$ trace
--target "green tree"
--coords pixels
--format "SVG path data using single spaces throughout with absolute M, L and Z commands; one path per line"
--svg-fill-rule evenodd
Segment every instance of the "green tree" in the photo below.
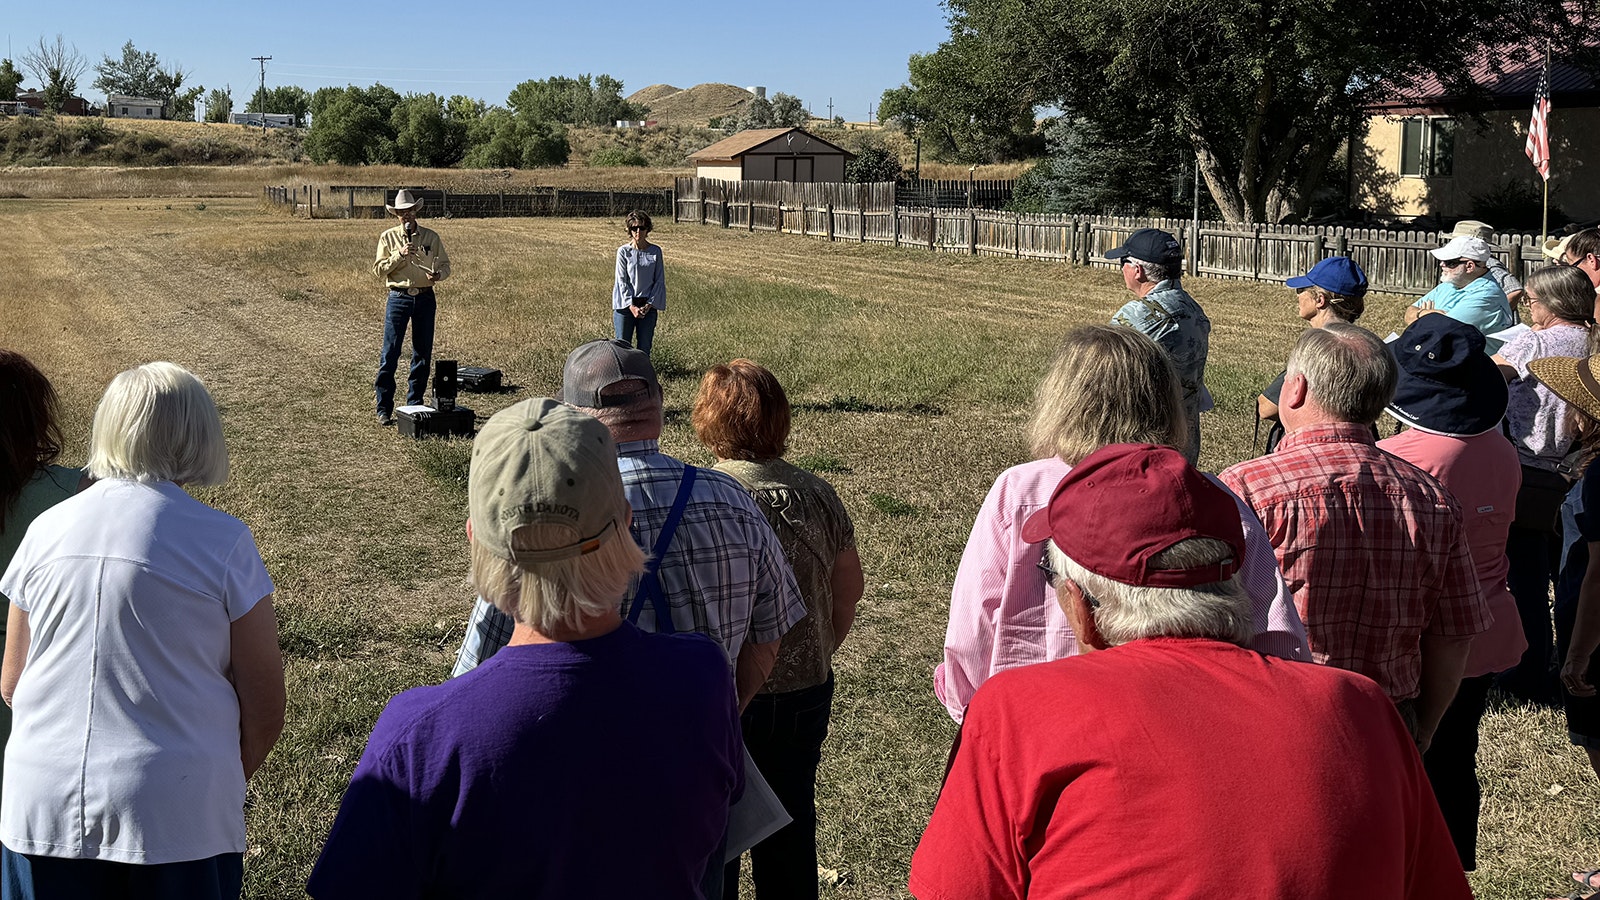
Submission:
M 308 115 L 312 110 L 312 95 L 297 85 L 282 85 L 264 89 L 259 86 L 252 94 L 244 109 L 245 112 L 259 113 L 285 114 L 294 116 L 297 124 L 304 127 Z M 318 91 L 320 95 L 323 90 L 342 91 L 338 88 L 326 88 Z
M 924 124 L 949 118 L 937 97 L 945 93 L 1003 99 L 998 88 L 1006 87 L 1015 104 L 1064 108 L 1114 134 L 1129 122 L 1169 122 L 1199 158 L 1202 176 L 1223 217 L 1234 222 L 1272 221 L 1292 209 L 1303 214 L 1332 157 L 1365 104 L 1414 78 L 1436 76 L 1454 97 L 1483 98 L 1484 89 L 1470 81 L 1474 65 L 1487 60 L 1492 69 L 1520 57 L 1490 50 L 1552 38 L 1555 48 L 1583 47 L 1582 8 L 1556 0 L 1393 0 L 1380 4 L 1355 4 L 1339 0 L 1126 0 L 1113 4 L 1078 3 L 1073 0 L 946 0 L 952 38 L 932 54 L 936 78 L 918 83 L 918 58 L 912 59 L 912 94 L 909 113 Z M 970 101 L 954 106 L 972 118 L 982 113 Z
M 621 96 L 622 82 L 608 75 L 593 76 L 584 74 L 574 78 L 561 76 L 522 82 L 511 91 L 507 103 L 514 111 L 531 122 L 550 122 L 574 125 L 612 125 L 616 120 L 641 118 L 644 114 L 640 107 L 625 102 Z
M 909 60 L 910 83 L 885 91 L 879 102 L 879 121 L 897 126 L 921 142 L 930 156 L 943 161 L 989 163 L 1037 155 L 1043 144 L 1035 132 L 1034 115 L 1035 101 L 1015 84 L 1013 76 L 994 57 L 993 49 L 968 34 L 957 34 L 934 53 L 914 55 Z
M 59 32 L 53 41 L 47 41 L 42 35 L 35 45 L 24 51 L 21 57 L 22 68 L 42 86 L 44 103 L 47 109 L 57 112 L 62 111 L 77 89 L 77 82 L 87 67 L 87 62 L 75 47 L 67 44 Z
M 897 180 L 903 174 L 903 168 L 900 158 L 879 140 L 867 140 L 857 151 L 856 156 L 847 163 L 845 169 L 845 181 L 855 183 L 871 183 Z
M 23 75 L 16 67 L 10 58 L 0 59 L 0 100 L 6 100 L 15 101 L 18 89 L 23 81 Z
M 1045 135 L 1050 154 L 1018 179 L 1011 208 L 1026 212 L 1075 213 L 1169 216 L 1187 214 L 1192 208 L 1192 175 L 1193 153 L 1184 136 L 1164 122 L 1133 122 L 1121 133 L 1109 133 L 1097 123 L 1073 116 L 1061 116 L 1046 127 Z
M 395 161 L 398 152 L 391 118 L 401 99 L 397 93 L 379 83 L 371 88 L 320 88 L 311 98 L 310 107 L 312 123 L 305 140 L 306 153 L 317 163 L 335 162 L 347 165 L 387 163 Z
M 231 86 L 223 89 L 212 89 L 207 95 L 205 103 L 205 121 L 213 123 L 226 123 L 230 121 L 233 105 L 233 100 L 231 94 Z
M 809 114 L 804 108 L 799 98 L 783 92 L 777 92 L 771 101 L 772 127 L 797 127 L 803 125 L 809 118 Z
M 774 124 L 773 108 L 770 101 L 763 96 L 757 95 L 747 102 L 739 120 L 739 129 L 771 128 Z
M 162 75 L 161 65 L 156 53 L 139 51 L 131 40 L 123 45 L 120 58 L 114 59 L 107 54 L 95 68 L 97 76 L 92 86 L 106 95 L 116 94 L 155 99 L 165 99 L 158 86 L 158 80 Z
M 471 129 L 469 136 L 471 145 L 464 159 L 464 165 L 471 168 L 530 168 L 565 164 L 571 152 L 565 128 L 561 123 L 532 121 L 513 110 L 497 107 L 488 110 Z
M 469 123 L 451 116 L 442 97 L 430 93 L 406 95 L 393 109 L 390 123 L 395 135 L 396 162 L 405 165 L 436 168 L 448 167 L 460 161 L 466 152 Z

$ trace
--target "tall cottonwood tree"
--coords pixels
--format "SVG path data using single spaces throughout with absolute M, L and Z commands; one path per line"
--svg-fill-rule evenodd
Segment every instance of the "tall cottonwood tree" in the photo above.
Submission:
M 1132 123 L 1161 123 L 1183 134 L 1197 156 L 1205 183 L 1225 219 L 1236 222 L 1265 222 L 1290 209 L 1302 212 L 1332 156 L 1348 136 L 1363 103 L 1412 78 L 1436 75 L 1453 94 L 1471 100 L 1484 92 L 1468 78 L 1473 65 L 1486 59 L 1493 68 L 1523 63 L 1527 54 L 1505 57 L 1503 48 L 1551 41 L 1558 53 L 1580 46 L 1595 23 L 1595 0 L 1387 0 L 1383 4 L 1328 0 L 1124 0 L 1114 3 L 1083 3 L 1076 0 L 946 0 L 952 38 L 930 56 L 948 58 L 923 67 L 942 103 L 921 104 L 923 117 L 978 123 L 997 96 L 1013 98 L 1002 110 L 1055 106 L 1118 133 Z

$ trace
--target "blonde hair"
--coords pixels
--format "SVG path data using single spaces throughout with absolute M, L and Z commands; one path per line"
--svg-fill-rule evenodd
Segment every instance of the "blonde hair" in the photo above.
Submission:
M 1116 443 L 1148 443 L 1181 448 L 1188 442 L 1180 379 L 1168 354 L 1150 338 L 1133 328 L 1098 325 L 1077 328 L 1067 332 L 1038 388 L 1027 435 L 1031 451 L 1037 458 L 1056 456 L 1071 465 L 1101 447 Z
M 634 578 L 644 569 L 645 555 L 632 538 L 630 531 L 619 522 L 619 528 L 593 552 L 571 558 L 522 566 L 492 553 L 475 540 L 470 545 L 470 576 L 475 589 L 485 599 L 518 622 L 547 635 L 560 630 L 577 628 L 585 618 L 598 616 L 619 606 Z M 566 525 L 540 524 L 518 529 L 511 536 L 512 549 L 532 550 L 571 542 L 572 530 Z
M 95 479 L 119 479 L 146 482 L 165 481 L 195 485 L 218 485 L 228 480 L 229 462 L 219 414 L 212 397 L 197 376 L 170 362 L 152 362 L 120 373 L 111 382 L 96 409 L 92 424 L 88 469 Z
M 1160 637 L 1208 638 L 1245 646 L 1255 634 L 1249 597 L 1236 574 L 1228 580 L 1189 588 L 1174 588 L 1127 585 L 1088 571 L 1065 555 L 1051 540 L 1047 546 L 1053 564 L 1099 604 L 1090 610 L 1096 628 L 1108 645 L 1115 646 L 1143 638 Z M 1151 557 L 1150 566 L 1159 569 L 1183 569 L 1215 564 L 1231 557 L 1234 551 L 1225 542 L 1212 538 L 1188 538 Z

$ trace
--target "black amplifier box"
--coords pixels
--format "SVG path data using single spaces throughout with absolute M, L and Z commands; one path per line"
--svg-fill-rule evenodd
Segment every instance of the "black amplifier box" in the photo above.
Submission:
M 472 436 L 475 431 L 475 415 L 472 409 L 457 405 L 451 410 L 441 410 L 420 406 L 400 407 L 395 410 L 399 433 L 404 436 L 417 439 L 428 437 Z
M 457 370 L 457 376 L 460 389 L 473 392 L 496 392 L 502 388 L 502 374 L 501 370 L 474 366 L 459 366 Z

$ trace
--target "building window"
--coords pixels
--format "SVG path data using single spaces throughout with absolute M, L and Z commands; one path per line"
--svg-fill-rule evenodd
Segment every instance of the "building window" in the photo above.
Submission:
M 1454 146 L 1457 126 L 1455 119 L 1445 117 L 1419 117 L 1403 119 L 1400 154 L 1400 175 L 1415 177 L 1448 177 L 1453 175 Z
M 124 105 L 121 109 L 121 115 L 128 115 L 128 108 Z

